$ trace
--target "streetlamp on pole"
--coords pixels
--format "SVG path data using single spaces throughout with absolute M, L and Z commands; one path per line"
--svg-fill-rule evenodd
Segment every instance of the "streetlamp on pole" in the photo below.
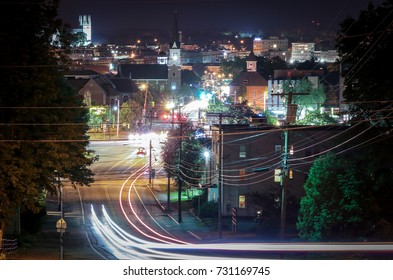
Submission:
M 57 222 L 56 224 L 57 232 L 61 233 L 60 234 L 60 260 L 63 260 L 64 258 L 63 239 L 63 235 L 66 229 L 67 225 L 64 219 L 63 197 L 63 186 L 60 180 L 60 176 L 57 170 L 55 170 L 55 172 L 57 176 L 57 182 L 59 190 L 60 200 L 60 218 Z
M 148 88 L 148 84 L 144 84 L 143 83 L 142 88 L 145 89 L 144 104 L 142 115 L 142 124 L 145 125 L 146 119 L 145 121 L 146 117 L 146 112 L 147 98 Z
M 119 131 L 120 115 L 120 98 L 117 98 L 117 103 L 115 107 L 114 108 L 115 112 L 116 110 L 116 133 L 117 139 L 119 135 Z

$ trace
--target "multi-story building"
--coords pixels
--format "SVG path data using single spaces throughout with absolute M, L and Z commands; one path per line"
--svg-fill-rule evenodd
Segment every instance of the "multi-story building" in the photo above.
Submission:
M 283 52 L 287 52 L 288 50 L 288 38 L 270 37 L 266 39 L 265 39 L 258 37 L 256 37 L 253 42 L 253 50 L 254 54 L 258 56 L 267 55 L 270 53 L 268 52 L 274 52 L 279 54 Z
M 315 47 L 315 43 L 292 43 L 291 57 L 290 60 L 291 63 L 298 62 L 303 62 L 309 60 L 314 56 Z
M 246 125 L 216 125 L 212 126 L 212 162 L 207 166 L 208 177 L 213 179 L 212 186 L 219 186 L 219 188 L 209 188 L 209 196 L 210 200 L 217 200 L 220 196 L 221 213 L 225 216 L 231 215 L 231 208 L 236 207 L 238 216 L 255 216 L 256 210 L 266 208 L 282 198 L 282 190 L 284 186 L 286 197 L 293 202 L 298 202 L 305 192 L 303 186 L 307 179 L 309 171 L 314 162 L 315 158 L 328 152 L 337 152 L 342 146 L 335 145 L 344 141 L 342 137 L 350 138 L 349 134 L 343 132 L 349 132 L 352 127 L 336 126 L 325 127 L 307 126 L 288 126 L 284 128 L 269 126 L 254 127 Z M 259 196 L 271 197 L 271 200 L 261 202 L 254 199 Z M 216 191 L 220 190 L 220 194 Z

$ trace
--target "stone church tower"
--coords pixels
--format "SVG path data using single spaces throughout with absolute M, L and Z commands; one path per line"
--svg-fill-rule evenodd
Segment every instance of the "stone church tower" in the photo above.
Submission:
M 91 20 L 91 16 L 89 15 L 80 15 L 79 18 L 80 27 L 82 32 L 86 34 L 86 45 L 88 45 L 92 43 L 92 31 Z

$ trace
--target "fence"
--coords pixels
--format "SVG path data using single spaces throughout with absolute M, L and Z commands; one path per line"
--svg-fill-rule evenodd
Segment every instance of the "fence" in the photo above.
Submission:
M 18 246 L 18 242 L 17 239 L 3 239 L 2 245 L 3 243 L 3 248 L 1 248 L 0 246 L 0 252 L 3 250 L 5 254 L 9 254 L 13 253 L 17 250 Z

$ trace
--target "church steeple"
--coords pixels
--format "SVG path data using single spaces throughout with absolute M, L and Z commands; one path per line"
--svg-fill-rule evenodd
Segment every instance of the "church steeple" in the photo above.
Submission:
M 177 15 L 177 11 L 175 11 L 174 25 L 173 28 L 171 41 L 169 46 L 168 69 L 168 83 L 170 87 L 172 94 L 172 99 L 179 95 L 181 84 L 181 68 L 182 64 L 181 57 L 181 45 L 180 34 L 178 28 Z
M 171 39 L 170 47 L 173 48 L 180 48 L 180 42 L 178 26 L 177 15 L 177 11 L 175 11 L 174 18 L 174 22 Z

